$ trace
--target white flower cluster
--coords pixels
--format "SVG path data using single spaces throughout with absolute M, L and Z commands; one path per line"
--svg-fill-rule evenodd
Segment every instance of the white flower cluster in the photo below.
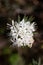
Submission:
M 26 45 L 31 48 L 33 44 L 34 40 L 33 37 L 33 33 L 35 30 L 34 25 L 34 21 L 31 25 L 30 21 L 25 22 L 24 18 L 23 20 L 18 23 L 16 21 L 15 23 L 13 19 L 12 22 L 12 24 L 10 28 L 11 31 L 10 34 L 12 37 L 11 41 L 13 42 L 13 45 L 17 45 L 18 47 L 21 46 L 26 46 Z

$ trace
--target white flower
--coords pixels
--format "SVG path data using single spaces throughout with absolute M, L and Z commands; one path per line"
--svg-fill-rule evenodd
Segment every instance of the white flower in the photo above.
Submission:
M 13 19 L 12 22 L 12 24 L 10 28 L 11 30 L 10 34 L 11 34 L 13 42 L 13 45 L 17 45 L 18 47 L 21 46 L 26 46 L 26 45 L 31 48 L 33 44 L 34 40 L 33 37 L 33 33 L 35 30 L 35 26 L 34 28 L 35 24 L 34 21 L 31 25 L 30 21 L 25 22 L 24 19 L 18 23 L 16 21 L 15 23 Z

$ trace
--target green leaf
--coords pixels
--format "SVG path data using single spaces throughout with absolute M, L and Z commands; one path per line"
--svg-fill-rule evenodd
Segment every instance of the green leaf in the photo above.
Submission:
M 28 19 L 28 15 L 27 18 L 25 15 L 24 17 L 25 23 Z
M 20 16 L 18 14 L 18 22 L 20 22 Z
M 34 19 L 34 17 L 32 16 L 31 17 L 30 15 L 29 20 L 31 23 Z

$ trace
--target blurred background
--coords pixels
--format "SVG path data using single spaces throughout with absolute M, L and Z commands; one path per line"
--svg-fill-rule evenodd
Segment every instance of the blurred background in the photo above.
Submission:
M 0 65 L 43 65 L 43 0 L 0 0 Z M 9 31 L 11 30 L 7 29 L 7 25 L 5 24 L 10 23 L 11 25 L 11 20 L 13 19 L 17 21 L 18 20 L 18 16 L 20 16 L 20 20 L 22 20 L 24 16 L 28 16 L 28 19 L 29 17 L 32 22 L 35 21 L 36 22 L 38 27 L 37 32 L 34 37 L 36 41 L 35 42 L 32 48 L 31 49 L 27 47 L 20 47 L 22 48 L 12 47 L 11 43 L 12 44 L 10 41 L 8 35 L 7 37 L 8 32 L 11 32 Z

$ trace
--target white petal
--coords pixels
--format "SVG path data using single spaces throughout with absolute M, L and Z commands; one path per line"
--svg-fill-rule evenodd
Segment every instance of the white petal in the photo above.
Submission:
M 14 26 L 14 20 L 12 20 L 12 26 Z

